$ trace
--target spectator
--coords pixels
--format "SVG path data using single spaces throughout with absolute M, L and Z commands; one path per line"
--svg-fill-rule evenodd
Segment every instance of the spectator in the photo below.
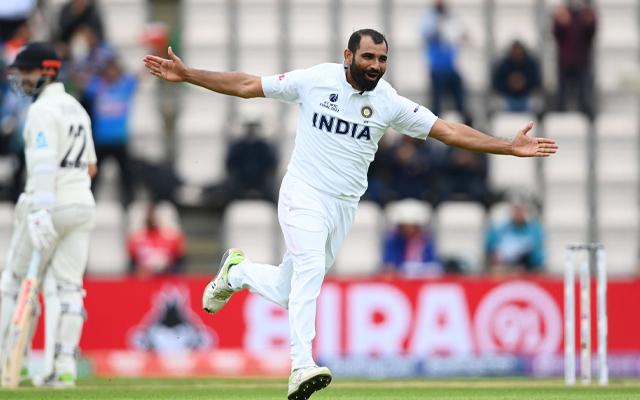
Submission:
M 118 163 L 120 175 L 121 199 L 123 205 L 126 209 L 132 201 L 132 177 L 128 150 L 130 113 L 137 85 L 137 78 L 133 75 L 125 72 L 115 56 L 111 55 L 98 74 L 90 79 L 85 90 L 85 95 L 91 111 L 93 126 L 94 142 L 98 159 L 98 168 L 105 159 L 112 158 Z M 94 191 L 98 184 L 100 172 L 93 180 Z
M 412 198 L 434 202 L 436 197 L 436 186 L 434 176 L 434 170 L 431 163 L 428 144 L 404 135 L 392 146 L 388 166 L 390 177 L 390 190 L 392 199 L 397 200 Z
M 9 89 L 8 81 L 2 76 L 2 93 L 0 93 L 0 154 L 10 157 L 12 169 L 9 185 L 9 196 L 11 201 L 16 202 L 24 189 L 26 164 L 25 163 L 23 131 L 27 110 L 32 101 L 30 97 L 21 95 L 16 91 Z M 31 31 L 26 21 L 16 26 L 11 37 L 4 42 L 2 57 L 0 64 L 4 76 L 4 65 L 11 65 L 19 51 L 30 41 Z
M 205 189 L 205 195 L 214 207 L 224 207 L 230 202 L 236 199 L 263 199 L 275 202 L 275 176 L 278 159 L 275 149 L 266 139 L 260 137 L 261 127 L 259 122 L 254 121 L 244 124 L 245 131 L 243 136 L 230 144 L 225 163 L 228 177 L 222 182 Z
M 463 115 L 466 123 L 470 123 L 471 119 L 465 105 L 465 93 L 463 83 L 456 65 L 459 47 L 466 37 L 466 33 L 461 20 L 455 15 L 451 13 L 445 0 L 436 0 L 434 6 L 425 16 L 422 21 L 421 28 L 422 38 L 424 42 L 425 54 L 431 69 L 431 87 L 432 101 L 431 110 L 437 115 L 441 113 L 443 99 L 450 94 L 453 98 L 456 109 Z
M 0 3 L 0 45 L 14 36 L 16 30 L 25 24 L 35 10 L 37 2 L 36 0 L 2 0 Z
M 1 99 L 0 108 L 0 143 L 2 148 L 0 154 L 6 155 L 10 158 L 12 166 L 11 179 L 9 183 L 9 196 L 11 201 L 17 202 L 19 196 L 22 192 L 24 188 L 26 167 L 24 151 L 24 140 L 22 135 L 27 111 L 32 99 L 26 96 L 22 96 L 10 89 Z
M 445 163 L 439 185 L 440 190 L 439 201 L 454 200 L 467 200 L 477 202 L 487 206 L 489 199 L 489 190 L 487 180 L 487 154 L 477 153 L 453 147 L 448 147 L 446 154 Z
M 104 24 L 95 0 L 70 0 L 62 6 L 58 19 L 58 25 L 57 40 L 68 45 L 78 30 L 88 27 L 96 34 L 98 40 L 101 42 L 105 41 Z
M 85 108 L 91 114 L 91 107 L 85 95 L 84 91 L 90 79 L 99 74 L 107 62 L 114 57 L 114 51 L 108 43 L 101 41 L 95 32 L 90 28 L 86 26 L 80 26 L 71 40 L 71 45 L 66 45 L 62 42 L 58 42 L 58 51 L 66 62 L 63 65 L 62 76 L 76 97 L 78 97 Z
M 494 222 L 490 227 L 486 236 L 485 246 L 490 271 L 497 274 L 531 272 L 540 271 L 544 266 L 544 238 L 542 224 L 528 212 L 528 206 L 523 202 L 517 201 L 512 204 L 510 217 L 505 221 Z
M 495 90 L 502 95 L 506 103 L 506 110 L 512 112 L 528 112 L 532 111 L 531 96 L 534 91 L 540 87 L 539 65 L 537 60 L 532 57 L 522 42 L 516 40 L 511 45 L 506 56 L 498 63 L 495 69 L 493 79 L 493 85 Z
M 592 64 L 592 54 L 593 42 L 596 31 L 596 17 L 594 9 L 584 0 L 568 0 L 566 5 L 558 7 L 554 14 L 554 34 L 557 46 L 558 72 L 558 83 L 557 104 L 559 111 L 565 111 L 570 93 L 578 104 L 580 110 L 592 119 L 593 115 L 592 93 L 593 89 Z
M 417 200 L 407 199 L 390 206 L 389 215 L 390 222 L 394 225 L 392 230 L 385 235 L 383 247 L 383 272 L 388 273 L 395 273 L 407 276 L 438 275 L 444 272 L 436 254 L 433 236 L 427 226 L 429 218 L 429 213 L 425 204 Z
M 2 50 L 4 61 L 8 65 L 12 62 L 23 47 L 30 41 L 32 36 L 32 31 L 27 21 L 15 27 L 15 30 L 13 31 L 13 35 L 5 40 L 2 46 Z
M 130 272 L 139 276 L 144 277 L 182 272 L 184 264 L 185 252 L 184 236 L 180 230 L 168 226 L 159 219 L 156 212 L 156 203 L 150 203 L 146 211 L 144 227 L 129 236 L 127 245 L 130 261 Z

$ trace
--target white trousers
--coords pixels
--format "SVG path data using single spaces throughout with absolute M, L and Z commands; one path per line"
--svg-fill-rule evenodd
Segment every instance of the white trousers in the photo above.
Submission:
M 55 296 L 62 298 L 65 309 L 76 310 L 82 309 L 83 285 L 83 278 L 88 258 L 90 232 L 94 224 L 95 216 L 95 206 L 86 204 L 61 204 L 54 207 L 52 211 L 53 224 L 59 236 L 52 248 L 42 254 L 40 269 L 41 273 L 46 269 L 46 281 L 54 281 L 43 286 L 45 293 L 46 325 L 50 325 L 50 299 L 48 287 L 53 289 Z M 16 205 L 13 230 L 6 266 L 0 277 L 0 294 L 2 298 L 0 317 L 0 356 L 6 353 L 7 332 L 21 283 L 27 272 L 33 248 L 29 234 L 26 218 L 29 211 L 29 195 L 23 194 Z M 46 364 L 52 364 L 54 349 L 58 343 L 72 341 L 66 348 L 76 347 L 80 336 L 81 324 L 77 324 L 78 316 L 64 317 L 61 323 L 54 322 L 54 329 L 46 328 Z M 75 372 L 75 362 L 73 357 L 67 357 L 67 364 L 72 363 Z M 64 327 L 71 324 L 73 333 Z M 71 323 L 66 323 L 64 318 L 71 319 Z
M 278 208 L 278 219 L 285 241 L 287 251 L 280 265 L 276 266 L 255 263 L 248 259 L 230 269 L 229 282 L 234 289 L 246 288 L 289 310 L 292 370 L 316 365 L 313 359 L 311 343 L 315 336 L 316 303 L 325 274 L 334 262 L 337 254 L 354 220 L 358 202 L 342 200 L 318 191 L 300 180 L 286 175 L 280 189 Z

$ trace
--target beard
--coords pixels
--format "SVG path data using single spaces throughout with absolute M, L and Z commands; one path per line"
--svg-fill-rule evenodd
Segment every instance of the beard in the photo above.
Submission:
M 354 61 L 350 66 L 350 70 L 351 76 L 357 85 L 360 90 L 365 91 L 369 91 L 374 90 L 384 73 L 382 71 L 378 70 L 371 69 L 367 70 L 357 67 Z M 376 73 L 377 75 L 376 80 L 371 80 L 367 78 L 367 73 Z

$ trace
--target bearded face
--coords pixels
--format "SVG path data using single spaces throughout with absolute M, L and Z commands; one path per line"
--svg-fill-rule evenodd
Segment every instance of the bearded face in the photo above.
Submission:
M 359 66 L 357 61 L 354 61 L 350 66 L 350 72 L 353 79 L 360 90 L 366 91 L 370 91 L 374 89 L 377 85 L 379 81 L 384 74 L 384 69 L 369 65 L 370 66 Z

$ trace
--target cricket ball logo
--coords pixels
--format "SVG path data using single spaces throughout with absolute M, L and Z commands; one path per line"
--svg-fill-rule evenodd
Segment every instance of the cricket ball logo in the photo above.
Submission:
M 561 313 L 557 304 L 550 294 L 535 283 L 519 281 L 503 284 L 495 288 L 486 295 L 478 307 L 474 322 L 478 348 L 482 353 L 510 353 L 531 355 L 550 354 L 557 352 L 561 342 L 562 332 Z
M 134 349 L 161 352 L 203 350 L 213 348 L 217 343 L 217 336 L 215 332 L 205 325 L 190 307 L 188 287 L 165 286 L 154 297 L 151 309 L 144 317 L 141 323 L 133 328 L 128 340 Z

